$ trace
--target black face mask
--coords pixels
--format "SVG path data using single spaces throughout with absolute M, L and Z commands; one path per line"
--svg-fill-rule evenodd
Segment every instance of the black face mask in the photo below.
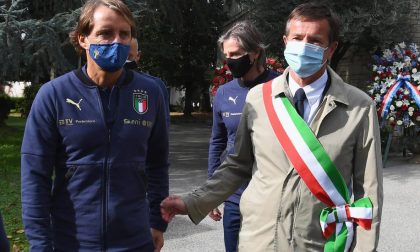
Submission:
M 132 70 L 136 70 L 137 68 L 138 67 L 136 62 L 134 61 L 128 61 L 130 62 L 126 62 L 124 65 L 125 68 L 128 69 Z
M 253 64 L 251 62 L 248 54 L 246 54 L 241 57 L 236 59 L 227 58 L 226 62 L 233 76 L 233 77 L 238 78 L 242 77 L 249 71 Z

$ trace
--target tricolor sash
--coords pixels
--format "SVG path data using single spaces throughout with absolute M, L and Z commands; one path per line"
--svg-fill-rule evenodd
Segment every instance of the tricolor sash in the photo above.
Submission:
M 306 123 L 299 115 L 289 100 L 285 95 L 271 96 L 272 92 L 272 81 L 263 84 L 263 98 L 268 117 L 275 133 L 289 160 L 309 189 L 319 200 L 328 206 L 321 211 L 320 218 L 321 228 L 324 236 L 327 240 L 323 251 L 336 252 L 348 251 L 352 243 L 354 233 L 353 222 L 368 230 L 370 229 L 372 220 L 372 204 L 369 198 L 363 198 L 351 203 L 349 191 L 343 178 L 338 170 L 315 135 Z

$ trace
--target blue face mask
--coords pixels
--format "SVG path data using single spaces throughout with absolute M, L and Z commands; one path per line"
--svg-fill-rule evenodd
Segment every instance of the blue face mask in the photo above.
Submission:
M 129 45 L 118 43 L 113 43 L 109 44 L 90 44 L 89 53 L 92 58 L 104 71 L 109 72 L 115 72 L 123 67 L 128 57 L 130 49 Z
M 298 75 L 303 78 L 310 76 L 317 72 L 327 61 L 323 62 L 324 51 L 328 48 L 324 48 L 313 44 L 302 42 L 293 41 L 289 41 L 286 46 L 284 53 L 285 58 L 291 69 Z

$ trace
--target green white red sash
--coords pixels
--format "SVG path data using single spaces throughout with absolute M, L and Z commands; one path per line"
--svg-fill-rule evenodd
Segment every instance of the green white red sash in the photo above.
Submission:
M 271 96 L 272 92 L 272 81 L 263 84 L 263 97 L 266 110 L 273 129 L 289 160 L 312 193 L 322 202 L 329 207 L 322 210 L 320 217 L 321 228 L 324 236 L 327 240 L 323 251 L 338 251 L 348 251 L 352 243 L 354 233 L 353 222 L 368 230 L 370 229 L 372 220 L 372 204 L 369 198 L 362 198 L 350 204 L 350 196 L 349 191 L 343 178 L 338 170 L 321 144 L 307 124 L 299 115 L 289 100 L 285 95 Z

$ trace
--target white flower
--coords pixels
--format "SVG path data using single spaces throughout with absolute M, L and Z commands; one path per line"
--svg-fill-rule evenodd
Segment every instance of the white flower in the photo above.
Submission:
M 375 71 L 376 72 L 378 67 L 375 65 L 373 65 L 373 67 L 372 71 Z
M 385 86 L 388 87 L 392 86 L 394 84 L 396 80 L 392 78 L 387 78 L 386 81 Z
M 392 122 L 396 119 L 393 117 L 389 117 L 389 121 Z
M 417 52 L 418 48 L 417 50 L 418 47 L 417 44 L 413 43 L 412 44 L 411 42 L 410 47 L 413 52 Z
M 413 113 L 413 111 L 410 111 L 408 112 L 409 116 L 413 116 L 414 111 Z
M 410 127 L 415 125 L 415 123 L 414 122 L 410 120 L 410 124 L 409 125 Z
M 418 72 L 416 73 L 412 75 L 411 75 L 414 81 L 419 81 L 420 76 L 420 72 Z
M 381 95 L 377 94 L 375 96 L 375 102 L 377 103 L 381 102 Z
M 397 120 L 397 125 L 402 125 L 403 124 L 402 120 Z
M 410 105 L 410 101 L 405 99 L 404 98 L 403 103 L 404 105 L 409 106 Z
M 380 79 L 377 75 L 375 78 L 375 81 L 381 80 Z
M 416 121 L 420 121 L 420 116 L 417 116 L 416 119 Z
M 405 64 L 404 62 L 394 62 L 393 65 L 400 70 L 403 69 L 403 68 Z
M 391 111 L 394 111 L 395 109 L 394 105 L 391 105 L 390 108 Z
M 393 59 L 393 55 L 391 50 L 389 49 L 385 49 L 383 53 L 384 58 L 388 59 L 386 60 L 391 60 Z M 420 62 L 420 58 L 419 56 L 419 60 Z
M 405 48 L 406 48 L 405 42 L 402 42 L 398 44 L 399 47 L 404 49 Z M 397 46 L 396 48 L 398 49 Z
M 412 71 L 413 75 L 415 73 L 417 73 L 417 68 L 413 68 Z
M 383 87 L 380 91 L 381 95 L 382 94 L 386 93 L 387 90 L 386 87 Z
M 409 107 L 408 110 L 409 112 L 413 112 L 414 111 L 414 107 Z
M 393 75 L 397 75 L 397 69 L 394 67 L 390 67 L 391 71 L 391 72 Z
M 403 102 L 401 101 L 397 101 L 396 104 L 397 107 L 401 107 L 403 104 Z
M 404 95 L 409 95 L 410 93 L 410 91 L 406 89 L 404 92 Z

